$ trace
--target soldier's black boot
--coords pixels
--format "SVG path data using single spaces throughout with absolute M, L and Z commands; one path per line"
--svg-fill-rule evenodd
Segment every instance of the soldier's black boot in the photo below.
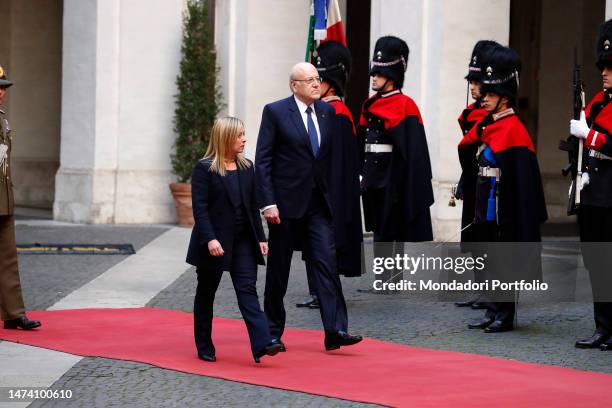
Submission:
M 610 337 L 605 334 L 597 331 L 590 337 L 585 339 L 579 340 L 575 343 L 575 347 L 578 348 L 588 349 L 595 348 L 599 348 L 602 344 L 607 342 Z
M 28 319 L 26 316 L 22 316 L 15 319 L 8 320 L 4 321 L 4 329 L 16 329 L 20 328 L 24 330 L 31 330 L 40 327 L 41 325 L 40 321 Z

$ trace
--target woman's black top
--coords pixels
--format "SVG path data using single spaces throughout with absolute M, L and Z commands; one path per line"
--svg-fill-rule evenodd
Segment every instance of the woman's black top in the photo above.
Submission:
M 241 196 L 240 187 L 240 183 L 237 170 L 226 170 L 226 175 L 230 189 L 230 195 L 235 211 L 236 218 L 235 219 L 235 223 L 237 227 L 242 227 L 245 221 L 244 217 L 243 204 Z

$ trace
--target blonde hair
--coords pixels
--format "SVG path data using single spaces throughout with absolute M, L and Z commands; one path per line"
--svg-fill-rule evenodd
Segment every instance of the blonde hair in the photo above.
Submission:
M 233 117 L 224 117 L 216 120 L 213 125 L 211 132 L 210 140 L 208 146 L 204 159 L 212 159 L 210 170 L 219 174 L 224 177 L 226 173 L 225 159 L 226 161 L 232 153 L 233 147 L 245 128 L 243 123 L 240 119 Z M 236 158 L 236 163 L 238 168 L 243 169 L 249 168 L 251 164 L 242 154 L 238 154 Z

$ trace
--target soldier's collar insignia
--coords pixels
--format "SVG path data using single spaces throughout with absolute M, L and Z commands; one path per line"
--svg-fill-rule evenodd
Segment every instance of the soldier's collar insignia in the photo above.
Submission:
M 610 46 L 610 40 L 606 39 L 604 42 L 604 50 L 609 50 Z

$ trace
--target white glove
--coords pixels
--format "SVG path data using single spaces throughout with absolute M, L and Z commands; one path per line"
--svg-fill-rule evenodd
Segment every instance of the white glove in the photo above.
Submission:
M 586 173 L 583 173 L 581 177 L 581 181 L 580 190 L 582 190 L 590 183 L 590 179 L 589 174 L 585 172 Z
M 586 139 L 588 135 L 590 129 L 586 122 L 585 112 L 582 110 L 579 120 L 572 119 L 570 122 L 570 134 L 571 134 L 579 138 Z

